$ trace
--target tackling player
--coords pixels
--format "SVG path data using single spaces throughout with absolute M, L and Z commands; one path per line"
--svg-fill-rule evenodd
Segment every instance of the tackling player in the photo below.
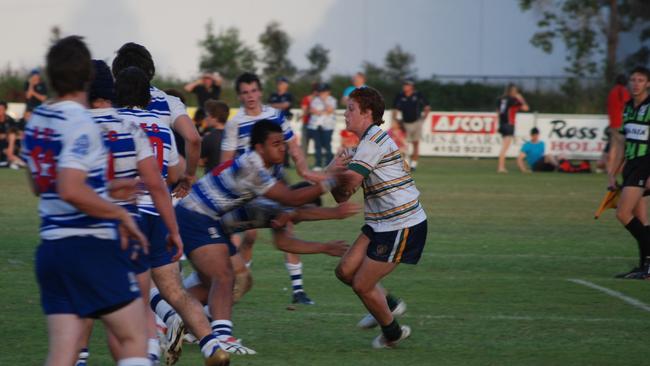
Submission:
M 259 196 L 263 196 L 287 206 L 300 206 L 331 190 L 336 183 L 334 178 L 328 177 L 318 185 L 292 190 L 285 184 L 277 180 L 270 172 L 273 167 L 283 163 L 285 150 L 284 136 L 281 126 L 271 121 L 263 120 L 252 126 L 250 142 L 251 150 L 234 159 L 221 164 L 194 184 L 189 195 L 180 201 L 176 208 L 180 230 L 185 246 L 185 253 L 202 278 L 208 279 L 210 283 L 209 308 L 213 321 L 212 326 L 225 350 L 235 353 L 248 354 L 256 352 L 243 346 L 232 334 L 232 323 L 231 319 L 234 276 L 230 258 L 236 250 L 221 227 L 220 217 L 230 211 L 234 210 Z
M 35 194 L 39 196 L 40 231 L 41 243 L 37 250 L 35 268 L 41 294 L 41 303 L 47 318 L 49 340 L 47 365 L 74 365 L 85 318 L 100 318 L 111 333 L 115 335 L 118 345 L 118 366 L 150 366 L 147 356 L 146 334 L 142 331 L 146 324 L 140 293 L 129 260 L 120 248 L 120 237 L 116 222 L 120 225 L 122 248 L 126 250 L 130 236 L 146 247 L 147 242 L 127 210 L 105 199 L 107 190 L 105 175 L 107 156 L 101 132 L 86 109 L 87 97 L 86 89 L 91 80 L 93 68 L 89 51 L 81 37 L 71 36 L 62 39 L 51 47 L 47 55 L 47 75 L 57 96 L 50 104 L 44 104 L 35 109 L 26 127 L 22 154 L 30 169 L 30 182 Z
M 354 90 L 350 95 L 345 115 L 346 127 L 361 139 L 348 165 L 348 170 L 341 179 L 343 183 L 332 192 L 337 202 L 347 201 L 358 187 L 363 186 L 365 206 L 365 224 L 354 244 L 341 260 L 336 270 L 337 277 L 351 287 L 381 327 L 382 333 L 372 343 L 373 348 L 390 348 L 410 335 L 410 327 L 398 325 L 389 306 L 385 290 L 379 286 L 379 281 L 394 270 L 399 263 L 416 264 L 419 260 L 426 241 L 427 227 L 426 215 L 418 199 L 419 193 L 397 145 L 380 127 L 385 107 L 383 98 L 375 89 L 365 87 Z

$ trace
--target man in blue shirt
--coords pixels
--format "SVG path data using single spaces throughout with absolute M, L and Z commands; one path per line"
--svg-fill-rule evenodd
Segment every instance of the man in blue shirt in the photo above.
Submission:
M 531 140 L 526 142 L 522 147 L 517 161 L 520 171 L 524 173 L 537 172 L 554 171 L 558 165 L 557 161 L 553 156 L 544 154 L 545 150 L 545 143 L 539 140 L 539 130 L 535 127 L 531 129 Z
M 349 100 L 349 96 L 355 89 L 366 86 L 366 79 L 365 74 L 361 72 L 357 72 L 352 78 L 352 85 L 348 86 L 344 91 L 340 101 L 343 106 L 347 106 L 348 100 Z

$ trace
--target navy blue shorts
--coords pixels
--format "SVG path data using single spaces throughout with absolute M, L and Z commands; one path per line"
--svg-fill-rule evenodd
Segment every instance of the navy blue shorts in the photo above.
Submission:
M 131 264 L 120 247 L 119 240 L 106 240 L 89 237 L 73 237 L 57 240 L 43 240 L 37 249 L 35 261 L 35 269 L 41 295 L 41 303 L 45 315 L 58 314 L 75 314 L 81 317 L 93 317 L 116 310 L 138 298 L 140 291 Z
M 236 252 L 236 248 L 232 243 L 229 236 L 223 233 L 220 221 L 199 213 L 187 209 L 177 204 L 175 211 L 179 227 L 180 235 L 184 244 L 184 254 L 189 257 L 189 254 L 194 250 L 203 246 L 213 244 L 222 245 L 227 245 L 229 253 L 232 257 Z
M 149 255 L 144 253 L 144 250 L 140 243 L 133 241 L 129 242 L 129 249 L 126 251 L 124 251 L 125 255 L 129 258 L 130 263 L 132 264 L 132 268 L 135 274 L 138 275 L 145 272 L 151 268 L 150 260 Z
M 377 261 L 396 263 L 417 264 L 422 254 L 426 242 L 427 230 L 427 220 L 411 227 L 395 231 L 381 232 L 375 232 L 370 226 L 366 225 L 362 226 L 362 231 L 370 240 L 366 255 L 370 258 Z
M 142 213 L 139 222 L 138 222 L 140 229 L 149 241 L 150 246 L 149 249 L 148 263 L 149 267 L 154 268 L 160 267 L 174 262 L 172 259 L 178 250 L 175 247 L 170 250 L 167 249 L 167 239 L 168 231 L 161 217 L 159 216 Z

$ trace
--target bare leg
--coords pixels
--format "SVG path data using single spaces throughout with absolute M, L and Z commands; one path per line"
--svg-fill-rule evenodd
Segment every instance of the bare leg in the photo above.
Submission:
M 506 165 L 505 167 L 506 155 L 507 151 L 510 146 L 512 142 L 512 136 L 506 136 L 502 138 L 502 146 L 499 154 L 498 161 L 498 172 L 503 173 L 507 172 Z
M 351 286 L 353 282 L 354 276 L 366 256 L 366 252 L 370 241 L 368 237 L 361 233 L 351 247 L 341 259 L 335 271 L 337 278 L 346 284 Z
M 385 326 L 390 324 L 393 320 L 393 315 L 387 303 L 384 291 L 381 287 L 377 286 L 380 280 L 395 269 L 397 265 L 396 263 L 389 263 L 376 261 L 366 257 L 363 261 L 359 269 L 355 273 L 352 285 L 353 289 L 369 311 L 375 318 L 380 325 Z
M 200 339 L 212 333 L 211 327 L 203 313 L 202 305 L 183 288 L 181 280 L 179 268 L 177 263 L 171 263 L 164 266 L 158 267 L 152 270 L 153 279 L 163 299 L 168 302 L 181 317 L 186 327 L 199 339 Z
M 74 365 L 77 359 L 79 349 L 80 349 L 81 338 L 84 332 L 84 323 L 83 319 L 73 314 L 56 314 L 47 316 L 48 334 L 48 355 L 45 366 L 67 366 Z
M 412 141 L 413 149 L 411 157 L 411 161 L 413 162 L 417 162 L 419 158 L 419 141 Z
M 120 359 L 129 358 L 147 358 L 147 334 L 142 330 L 146 328 L 146 323 L 143 300 L 140 297 L 127 305 L 109 314 L 101 316 L 101 320 L 103 321 L 106 327 L 116 338 L 119 344 L 119 352 L 117 352 Z
M 252 260 L 253 252 L 253 246 L 256 240 L 257 236 L 257 230 L 253 229 L 244 232 L 239 249 L 239 253 L 241 254 L 247 264 L 249 262 Z
M 616 215 L 618 220 L 624 225 L 626 225 L 632 220 L 634 216 L 634 212 L 635 208 L 639 205 L 642 200 L 644 188 L 636 187 L 628 187 L 623 188 L 617 207 Z M 646 216 L 645 222 L 642 221 L 645 226 L 647 223 L 647 213 Z M 645 206 L 645 203 L 642 204 Z
M 232 298 L 234 279 L 233 270 L 227 246 L 225 245 L 210 244 L 197 248 L 190 253 L 190 260 L 202 277 L 209 278 L 211 284 L 208 302 L 211 315 L 214 320 L 218 320 L 222 319 L 231 320 L 232 304 Z

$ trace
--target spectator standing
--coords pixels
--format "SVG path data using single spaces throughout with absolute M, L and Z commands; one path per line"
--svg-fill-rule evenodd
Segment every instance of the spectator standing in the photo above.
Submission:
M 508 84 L 504 93 L 498 100 L 497 107 L 497 112 L 499 116 L 499 128 L 498 132 L 502 135 L 502 145 L 498 160 L 498 173 L 506 173 L 508 172 L 505 166 L 506 153 L 512 141 L 514 135 L 516 114 L 519 110 L 524 111 L 528 111 L 529 107 L 523 97 L 519 92 L 517 87 L 513 84 Z
M 13 118 L 7 114 L 7 103 L 4 101 L 0 101 L 0 166 L 5 167 L 9 165 L 13 156 L 13 151 L 9 151 L 9 146 L 10 134 L 15 127 L 15 122 Z
M 329 164 L 333 157 L 331 146 L 332 135 L 336 122 L 334 113 L 337 105 L 336 99 L 331 96 L 331 90 L 328 84 L 324 83 L 319 85 L 318 90 L 318 95 L 311 101 L 310 108 L 311 117 L 308 126 L 310 136 L 315 142 L 315 158 L 316 160 L 314 170 L 319 171 Z M 325 153 L 325 161 L 323 161 L 323 149 Z
M 416 171 L 419 154 L 419 142 L 422 136 L 422 128 L 424 120 L 431 110 L 428 102 L 424 96 L 419 92 L 415 90 L 415 82 L 411 79 L 406 79 L 403 84 L 403 89 L 394 99 L 392 115 L 393 120 L 398 120 L 397 115 L 398 110 L 401 114 L 401 118 L 400 123 L 406 134 L 407 141 L 413 145 L 410 163 L 411 171 Z
M 280 111 L 284 114 L 285 119 L 289 120 L 293 117 L 290 109 L 293 103 L 293 95 L 289 91 L 289 80 L 285 77 L 281 77 L 277 79 L 276 87 L 276 91 L 271 94 L 268 100 L 268 104 L 272 107 Z
M 47 98 L 47 89 L 46 84 L 42 81 L 40 71 L 37 69 L 33 69 L 30 73 L 28 79 L 25 83 L 24 91 L 25 89 L 26 109 L 32 110 L 44 102 Z
M 303 149 L 305 156 L 308 154 L 309 141 L 310 141 L 308 129 L 308 124 L 311 118 L 310 108 L 311 102 L 318 94 L 318 89 L 319 83 L 313 83 L 312 86 L 311 93 L 303 97 L 301 101 L 302 117 L 302 124 L 303 122 L 301 133 L 301 145 Z
M 348 86 L 344 91 L 340 101 L 343 106 L 347 106 L 348 101 L 350 93 L 356 89 L 362 87 L 366 86 L 366 79 L 365 74 L 361 72 L 357 72 L 352 78 L 352 85 Z
M 223 133 L 229 114 L 229 108 L 227 104 L 221 101 L 209 100 L 203 105 L 206 112 L 205 122 L 206 120 L 206 132 L 202 138 L 201 151 L 201 161 L 206 174 L 220 163 L 221 148 L 221 144 L 223 137 Z
M 531 129 L 530 134 L 531 139 L 523 145 L 517 160 L 518 167 L 522 173 L 539 172 L 547 172 L 554 171 L 558 164 L 557 160 L 551 155 L 545 155 L 545 143 L 539 139 L 540 131 L 535 127 Z
M 195 94 L 197 98 L 197 103 L 198 107 L 197 110 L 203 110 L 206 101 L 210 99 L 219 100 L 221 92 L 221 85 L 222 79 L 218 73 L 212 73 L 206 72 L 198 79 L 189 83 L 184 86 L 185 91 Z

